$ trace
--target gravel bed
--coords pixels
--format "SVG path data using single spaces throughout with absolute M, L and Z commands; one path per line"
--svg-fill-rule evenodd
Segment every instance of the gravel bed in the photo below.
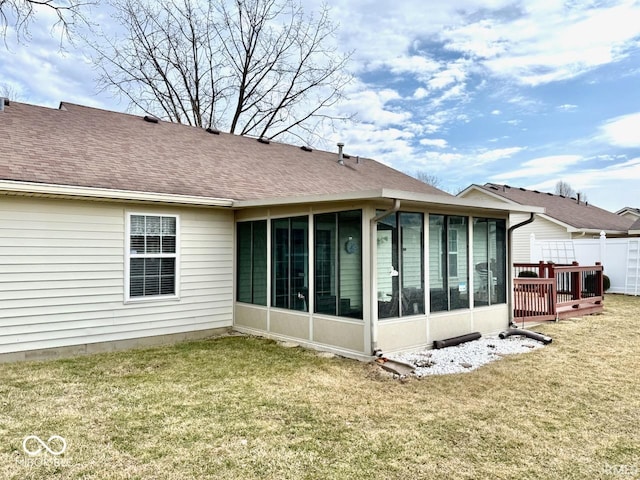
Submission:
M 512 336 L 502 340 L 497 336 L 487 336 L 473 341 L 464 343 L 456 346 L 410 353 L 399 354 L 388 357 L 391 359 L 411 364 L 416 366 L 415 376 L 420 377 L 431 375 L 439 375 L 468 372 L 476 369 L 483 365 L 501 358 L 505 355 L 525 353 L 545 346 L 541 342 L 521 336 Z

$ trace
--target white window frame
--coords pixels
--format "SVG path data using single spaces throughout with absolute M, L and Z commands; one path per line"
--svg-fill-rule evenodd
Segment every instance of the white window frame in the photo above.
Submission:
M 181 265 L 180 258 L 181 245 L 180 238 L 180 217 L 178 214 L 161 212 L 131 212 L 125 212 L 125 239 L 124 256 L 125 260 L 124 265 L 124 303 L 132 303 L 157 301 L 176 300 L 180 300 L 180 269 Z M 175 258 L 175 273 L 174 294 L 170 295 L 159 295 L 137 296 L 131 297 L 130 292 L 130 278 L 131 258 Z M 131 254 L 131 216 L 160 217 L 170 217 L 175 218 L 176 224 L 176 253 Z

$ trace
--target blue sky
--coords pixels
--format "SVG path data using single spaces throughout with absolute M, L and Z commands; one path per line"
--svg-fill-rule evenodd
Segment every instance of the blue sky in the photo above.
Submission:
M 626 206 L 640 207 L 640 1 L 538 0 L 526 1 L 487 0 L 405 0 L 394 2 L 375 0 L 335 0 L 331 2 L 331 18 L 340 24 L 337 41 L 341 49 L 354 52 L 349 67 L 354 79 L 345 92 L 347 98 L 333 113 L 355 115 L 356 121 L 324 133 L 327 140 L 323 148 L 334 150 L 338 140 L 346 143 L 346 153 L 374 158 L 408 173 L 420 171 L 439 177 L 443 189 L 455 192 L 473 183 L 494 182 L 551 192 L 559 179 L 569 182 L 574 189 L 584 192 L 591 203 L 614 211 Z M 121 111 L 128 107 L 106 92 L 96 93 L 95 74 L 86 55 L 80 48 L 65 42 L 65 52 L 59 49 L 59 37 L 45 25 L 50 24 L 50 14 L 43 9 L 31 29 L 31 40 L 18 44 L 10 34 L 0 62 L 0 83 L 16 93 L 21 101 L 56 107 L 61 100 Z M 93 13 L 93 20 L 108 28 L 108 17 Z M 321 0 L 303 0 L 308 10 L 318 9 Z

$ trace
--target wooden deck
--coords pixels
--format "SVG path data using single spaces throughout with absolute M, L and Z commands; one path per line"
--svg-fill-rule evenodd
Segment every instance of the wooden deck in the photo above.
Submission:
M 520 277 L 514 278 L 514 322 L 519 323 L 537 322 L 567 318 L 602 312 L 603 308 L 603 267 L 599 264 L 592 266 L 580 266 L 576 263 L 569 265 L 560 266 L 549 263 L 541 264 L 513 264 L 516 275 L 523 271 L 534 271 L 540 278 L 532 278 Z

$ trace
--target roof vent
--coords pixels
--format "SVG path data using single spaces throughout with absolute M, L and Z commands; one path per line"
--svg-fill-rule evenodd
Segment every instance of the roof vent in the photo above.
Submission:
M 522 191 L 526 191 L 526 189 L 522 187 L 518 188 Z
M 0 97 L 0 112 L 4 111 L 4 107 L 10 105 L 10 101 L 8 98 L 4 97 Z
M 264 137 L 261 137 L 256 140 L 259 142 L 265 144 L 270 144 L 270 140 L 269 139 Z
M 210 127 L 206 129 L 206 132 L 211 134 L 220 135 L 221 132 L 218 130 Z
M 344 143 L 340 142 L 337 144 L 338 148 L 338 153 L 339 157 L 338 160 L 338 164 L 343 165 L 344 165 L 344 156 L 343 151 Z
M 307 146 L 301 146 L 300 149 L 306 152 L 311 152 L 314 150 L 311 147 Z
M 146 122 L 157 124 L 159 122 L 158 118 L 152 116 L 147 115 L 143 117 Z

